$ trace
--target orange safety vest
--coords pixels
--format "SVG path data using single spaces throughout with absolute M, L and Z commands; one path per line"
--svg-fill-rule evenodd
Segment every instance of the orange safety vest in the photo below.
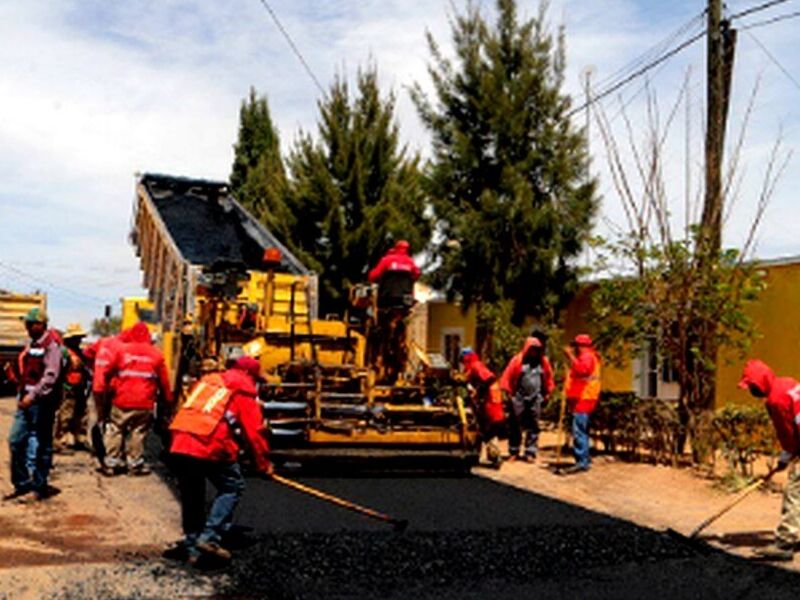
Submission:
M 577 412 L 591 412 L 593 409 L 600 395 L 601 387 L 601 364 L 596 352 L 592 351 L 595 359 L 595 365 L 592 373 L 588 376 L 573 376 L 571 368 L 568 372 L 565 384 L 565 392 L 567 397 L 571 402 L 571 408 Z
M 223 420 L 232 393 L 225 385 L 221 373 L 213 373 L 203 377 L 192 390 L 184 404 L 179 409 L 169 428 L 175 431 L 182 431 L 202 437 L 206 437 L 212 434 L 217 425 Z

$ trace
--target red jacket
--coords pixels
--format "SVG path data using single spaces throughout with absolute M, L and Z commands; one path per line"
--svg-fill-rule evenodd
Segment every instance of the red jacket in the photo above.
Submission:
M 600 393 L 600 360 L 595 351 L 589 347 L 581 347 L 577 356 L 571 362 L 565 385 L 565 392 L 568 404 L 573 413 L 591 413 L 596 407 Z
M 264 433 L 263 416 L 256 400 L 257 392 L 253 379 L 246 372 L 236 369 L 230 369 L 222 374 L 226 388 L 233 393 L 228 402 L 227 410 L 236 422 L 240 425 L 250 447 L 252 457 L 259 471 L 265 471 L 269 466 L 268 452 L 269 448 Z M 239 446 L 226 419 L 222 419 L 209 437 L 203 438 L 191 433 L 180 431 L 174 431 L 170 451 L 175 454 L 180 454 L 217 462 L 235 462 L 238 458 Z
M 789 377 L 776 377 L 774 373 L 766 364 L 759 360 L 749 360 L 745 368 L 742 379 L 739 383 L 740 387 L 746 388 L 748 383 L 752 383 L 766 395 L 765 404 L 774 427 L 780 444 L 784 451 L 795 456 L 800 454 L 800 431 L 798 431 L 798 421 L 800 421 L 800 385 L 797 380 Z
M 112 376 L 116 376 L 117 380 L 112 402 L 114 406 L 126 410 L 150 410 L 154 408 L 159 389 L 165 401 L 171 404 L 172 398 L 168 374 L 162 353 L 152 344 L 147 326 L 140 322 L 129 331 L 125 339 L 130 341 L 122 342 L 113 356 L 105 375 L 107 379 Z
M 515 393 L 522 370 L 523 361 L 526 354 L 531 347 L 536 344 L 542 344 L 536 338 L 527 337 L 523 346 L 523 349 L 510 360 L 503 373 L 500 380 L 500 386 L 507 394 L 512 395 Z M 552 366 L 547 357 L 543 355 L 541 359 L 543 396 L 546 398 L 551 394 L 555 387 L 555 383 Z
M 415 281 L 420 277 L 420 270 L 412 258 L 408 253 L 408 244 L 401 241 L 384 255 L 376 266 L 369 272 L 369 280 L 372 284 L 378 282 L 383 274 L 388 271 L 395 272 L 409 272 Z
M 479 358 L 476 353 L 467 353 L 463 359 L 465 374 L 469 383 L 476 389 L 479 396 L 478 400 L 480 404 L 479 408 L 490 423 L 499 423 L 505 419 L 505 415 L 502 400 L 502 393 L 496 381 L 496 376 Z
M 116 379 L 108 379 L 107 374 L 112 360 L 120 348 L 122 343 L 122 334 L 116 336 L 101 338 L 87 348 L 84 355 L 87 359 L 93 363 L 93 368 L 92 390 L 98 397 L 106 391 L 107 387 L 114 389 L 116 383 Z

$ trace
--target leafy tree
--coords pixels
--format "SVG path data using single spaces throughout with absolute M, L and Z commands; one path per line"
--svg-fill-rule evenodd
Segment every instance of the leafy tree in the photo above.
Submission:
M 287 239 L 294 223 L 294 219 L 286 204 L 287 186 L 286 174 L 280 151 L 279 134 L 271 118 L 267 98 L 258 96 L 255 89 L 251 88 L 248 98 L 243 101 L 240 109 L 238 139 L 234 147 L 235 155 L 230 180 L 232 192 L 239 202 L 259 219 L 266 227 L 283 241 Z
M 678 411 L 680 430 L 676 440 L 679 452 L 691 436 L 695 459 L 699 456 L 697 424 L 703 413 L 713 408 L 717 358 L 716 348 L 726 349 L 729 356 L 743 357 L 757 332 L 748 308 L 758 297 L 765 285 L 764 274 L 756 264 L 745 260 L 751 253 L 758 225 L 777 182 L 786 165 L 778 141 L 771 154 L 748 238 L 742 247 L 710 252 L 702 225 L 686 221 L 682 230 L 677 230 L 671 212 L 671 188 L 675 181 L 666 179 L 663 150 L 681 102 L 687 101 L 685 84 L 665 122 L 661 125 L 656 100 L 650 95 L 647 111 L 650 119 L 640 127 L 645 139 L 640 143 L 629 129 L 628 147 L 622 150 L 602 109 L 598 108 L 598 126 L 608 152 L 609 166 L 627 221 L 612 241 L 599 240 L 597 267 L 604 277 L 598 283 L 592 297 L 593 313 L 591 320 L 597 327 L 598 341 L 607 358 L 627 359 L 654 349 L 676 374 L 679 388 Z M 746 120 L 731 160 L 724 192 L 732 195 L 747 124 Z M 684 202 L 688 215 L 693 213 L 691 192 L 687 190 Z
M 418 158 L 410 155 L 398 140 L 398 126 L 394 118 L 395 96 L 381 97 L 376 69 L 371 67 L 358 73 L 356 93 L 352 95 L 347 83 L 341 76 L 335 79 L 328 94 L 319 104 L 320 116 L 317 140 L 307 133 L 301 133 L 288 161 L 291 174 L 290 208 L 298 216 L 290 242 L 303 260 L 318 272 L 320 279 L 320 303 L 323 313 L 341 313 L 346 305 L 349 287 L 366 279 L 367 271 L 397 239 L 407 239 L 415 251 L 422 250 L 430 235 L 430 228 L 425 213 L 426 204 L 418 170 Z
M 93 319 L 91 326 L 91 334 L 101 337 L 106 337 L 118 334 L 121 330 L 121 326 L 122 318 L 119 316 L 112 316 L 108 318 Z
M 428 174 L 437 230 L 435 283 L 452 297 L 458 295 L 466 306 L 507 299 L 513 301 L 513 320 L 519 324 L 528 314 L 556 321 L 558 308 L 565 304 L 577 283 L 574 262 L 589 234 L 597 205 L 596 182 L 589 174 L 589 162 L 584 135 L 569 121 L 570 98 L 561 91 L 565 63 L 563 30 L 554 38 L 545 25 L 546 4 L 542 5 L 536 18 L 518 22 L 515 0 L 497 0 L 498 19 L 491 27 L 474 3 L 468 3 L 465 14 L 457 14 L 451 27 L 456 59 L 447 59 L 430 33 L 427 38 L 433 61 L 429 68 L 435 91 L 435 101 L 429 98 L 418 83 L 411 92 L 423 121 L 433 136 L 433 156 Z

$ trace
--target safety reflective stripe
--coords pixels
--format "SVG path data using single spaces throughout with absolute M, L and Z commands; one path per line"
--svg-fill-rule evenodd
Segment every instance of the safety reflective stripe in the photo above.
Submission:
M 222 388 L 216 391 L 202 408 L 202 412 L 206 413 L 210 413 L 218 403 L 227 398 L 229 392 L 226 388 Z
M 156 374 L 149 372 L 133 370 L 122 370 L 118 373 L 120 377 L 127 377 L 147 379 L 154 379 Z
M 794 419 L 795 424 L 800 426 L 800 414 L 797 414 Z
M 35 389 L 36 387 L 36 385 L 29 384 L 24 386 L 24 390 L 27 391 L 31 391 Z

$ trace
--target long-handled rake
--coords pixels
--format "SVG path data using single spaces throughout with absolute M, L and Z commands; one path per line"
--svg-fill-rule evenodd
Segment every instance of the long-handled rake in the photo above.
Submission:
M 404 519 L 397 519 L 386 514 L 360 505 L 309 486 L 300 483 L 276 474 L 271 474 L 271 479 L 277 482 L 302 492 L 372 518 L 392 524 L 395 532 L 402 533 L 408 528 L 408 521 Z

